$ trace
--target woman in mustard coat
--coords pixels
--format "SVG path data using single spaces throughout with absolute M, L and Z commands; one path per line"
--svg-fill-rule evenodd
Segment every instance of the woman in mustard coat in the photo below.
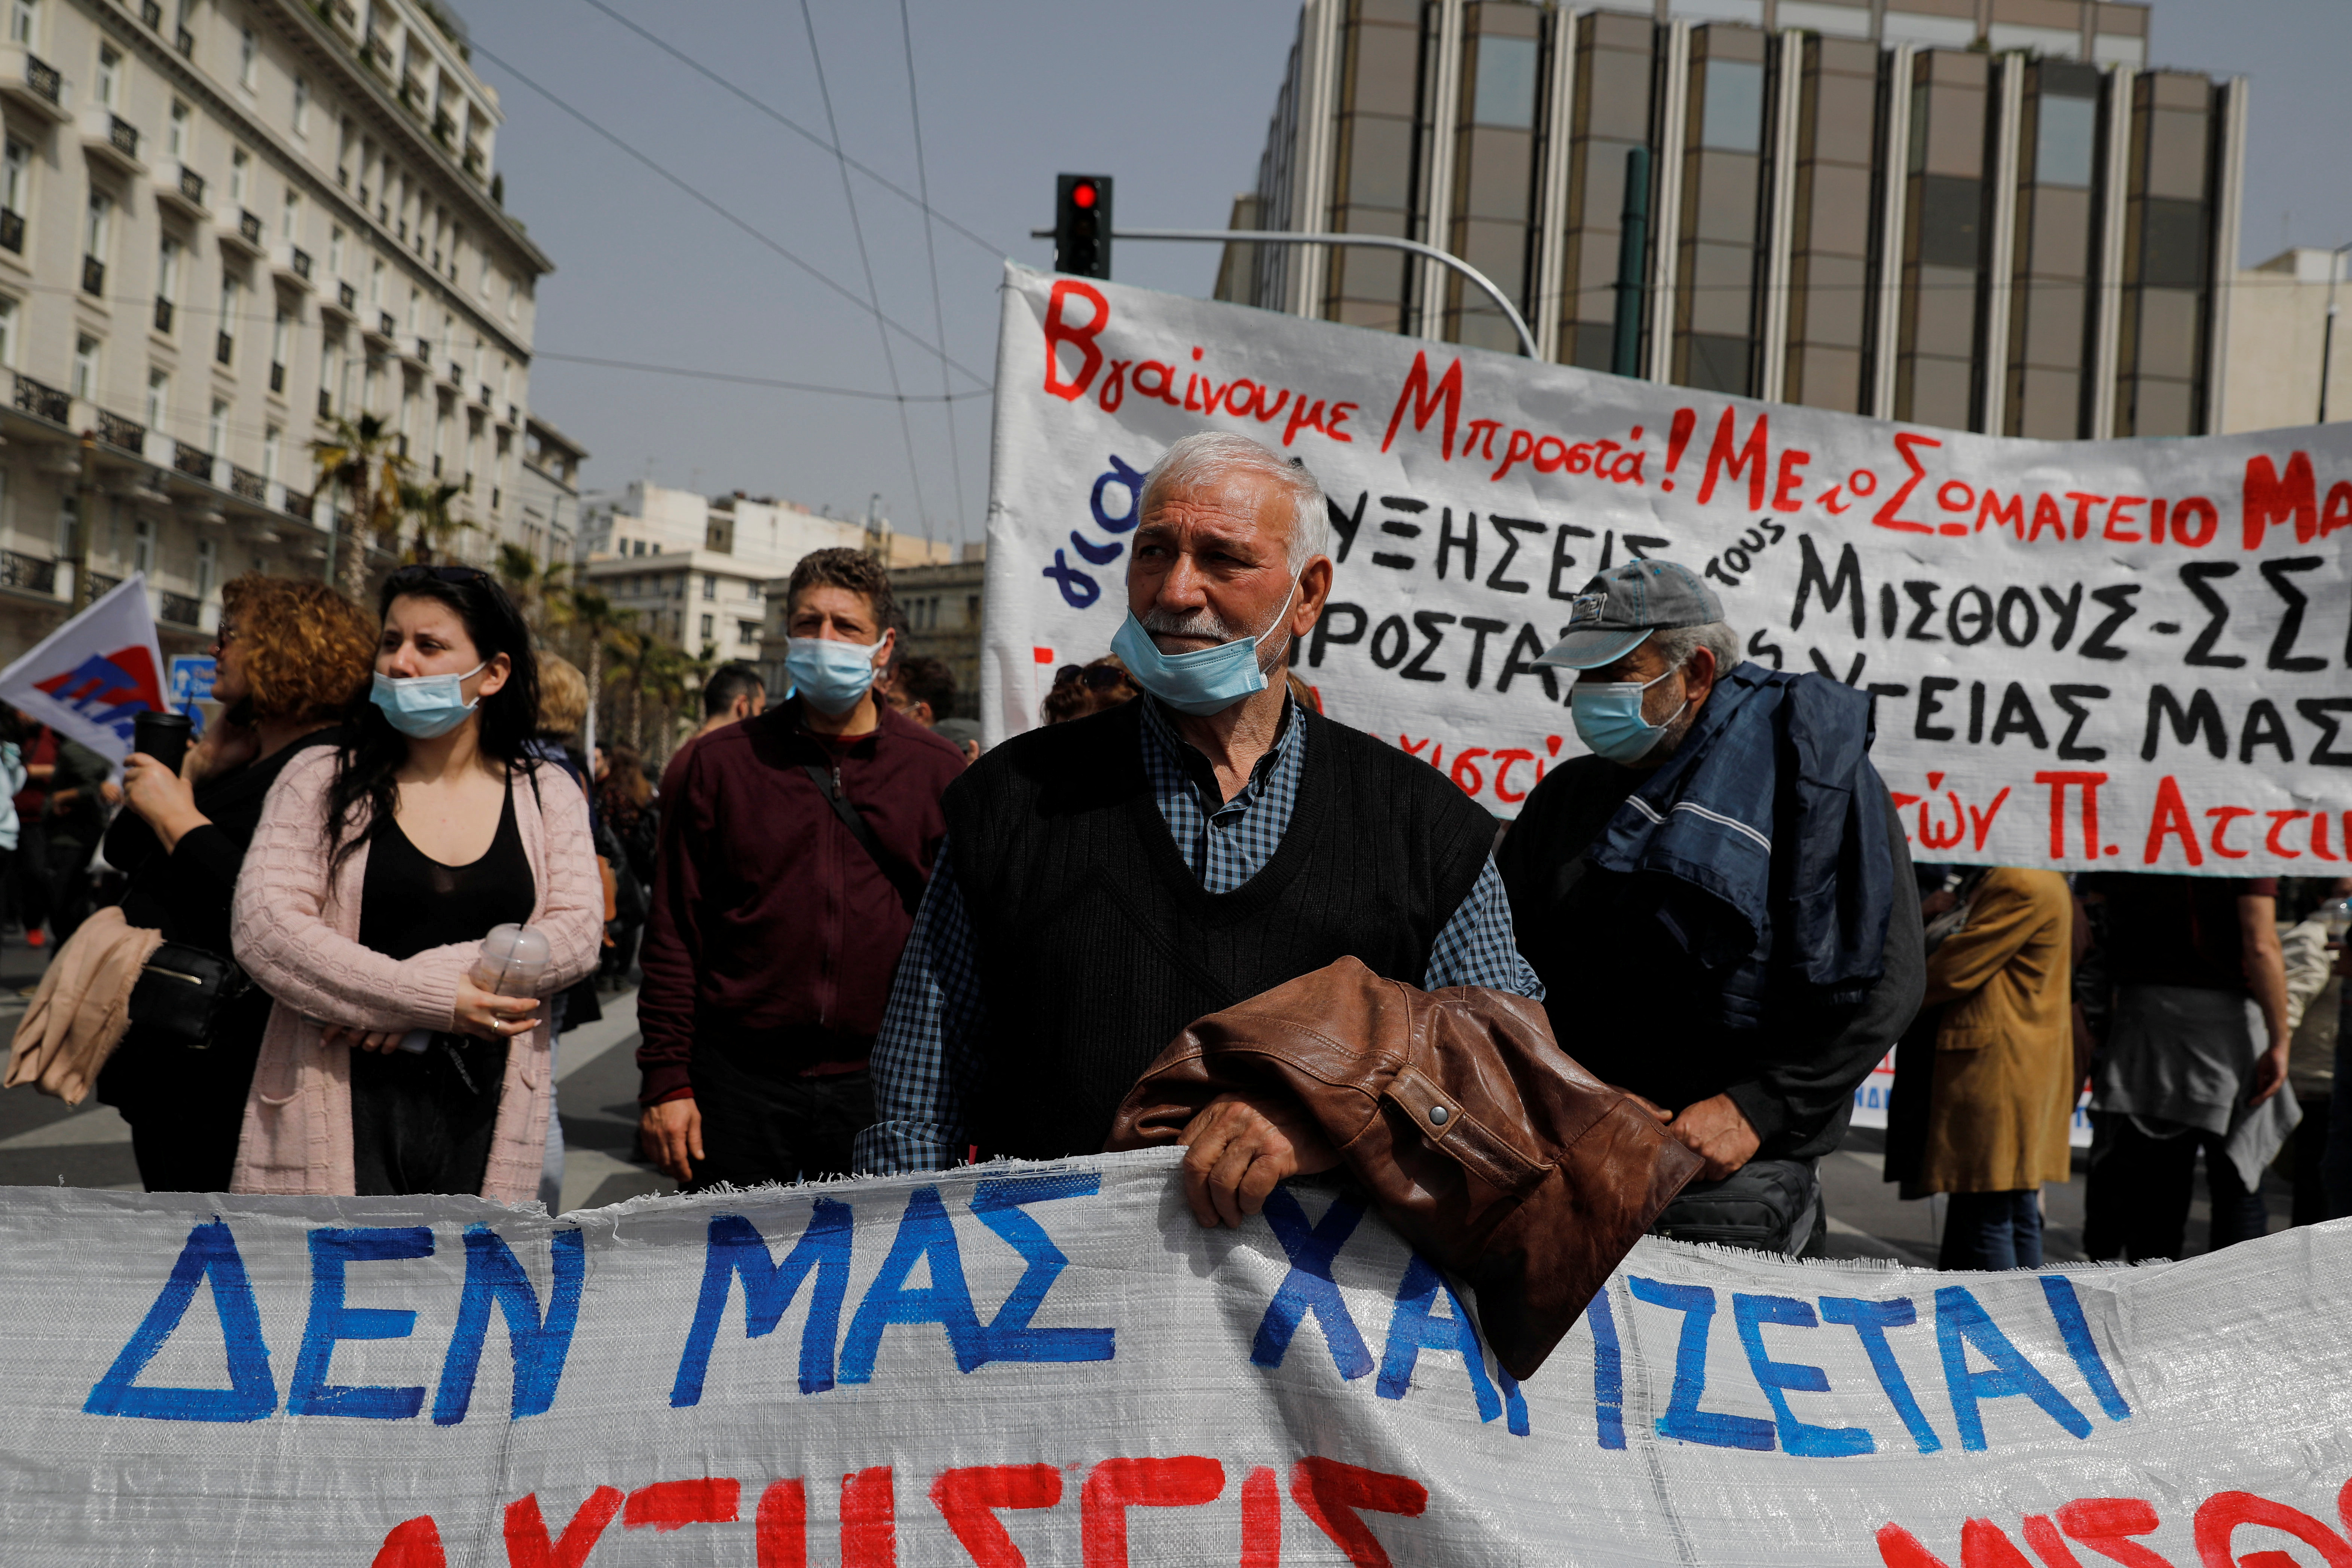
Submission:
M 2071 1009 L 2073 899 L 2063 877 L 2047 870 L 1997 867 L 1982 872 L 1964 892 L 1965 915 L 1929 953 L 1922 1020 L 1904 1043 L 1906 1058 L 1933 1039 L 1931 1063 L 1902 1059 L 1898 1096 L 1906 1100 L 1916 1086 L 1927 1089 L 1923 1135 L 1915 1151 L 1890 1146 L 1889 1173 L 1906 1179 L 1906 1194 L 1949 1194 L 1939 1266 L 1946 1268 L 1990 1269 L 2039 1267 L 2042 1258 L 2039 1185 L 2070 1179 L 2069 1130 L 2076 1095 Z

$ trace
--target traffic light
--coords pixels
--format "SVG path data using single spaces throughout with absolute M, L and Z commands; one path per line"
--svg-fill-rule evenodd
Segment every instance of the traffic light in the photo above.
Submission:
M 1058 176 L 1055 227 L 1055 269 L 1059 272 L 1099 279 L 1110 278 L 1111 263 L 1112 181 L 1107 176 L 1064 174 Z

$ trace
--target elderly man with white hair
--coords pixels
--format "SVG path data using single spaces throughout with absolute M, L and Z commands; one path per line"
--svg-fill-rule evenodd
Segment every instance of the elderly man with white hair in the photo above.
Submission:
M 1112 644 L 1146 697 L 1087 719 L 1024 734 L 986 755 L 949 789 L 948 835 L 898 974 L 874 1058 L 877 1121 L 857 1140 L 857 1168 L 877 1173 L 943 1168 L 976 1145 L 982 1154 L 1049 1159 L 1099 1151 L 1129 1085 L 1192 1021 L 1351 955 L 1379 974 L 1427 989 L 1478 984 L 1540 1000 L 1543 988 L 1515 946 L 1507 899 L 1489 857 L 1494 820 L 1427 764 L 1289 700 L 1283 673 L 1293 643 L 1315 626 L 1333 584 L 1325 498 L 1310 473 L 1245 437 L 1207 432 L 1177 441 L 1142 483 L 1127 577 L 1129 616 Z M 1234 1100 L 1210 1108 L 1188 1131 L 1187 1194 L 1202 1223 L 1239 1224 L 1281 1177 L 1328 1164 L 1329 1151 L 1282 1109 Z

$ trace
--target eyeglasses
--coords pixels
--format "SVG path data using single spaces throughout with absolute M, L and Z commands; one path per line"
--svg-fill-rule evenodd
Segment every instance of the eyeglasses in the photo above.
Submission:
M 1130 685 L 1127 672 L 1116 667 L 1105 665 L 1082 666 L 1073 664 L 1061 667 L 1056 673 L 1054 686 L 1057 689 L 1076 683 L 1090 691 L 1100 692 L 1121 689 Z
M 218 622 L 213 645 L 215 649 L 225 648 L 237 637 L 237 631 L 234 622 L 224 617 Z
M 387 585 L 415 584 L 430 579 L 457 584 L 467 584 L 489 581 L 488 574 L 478 568 L 458 565 L 436 565 L 415 564 L 398 569 L 387 577 Z

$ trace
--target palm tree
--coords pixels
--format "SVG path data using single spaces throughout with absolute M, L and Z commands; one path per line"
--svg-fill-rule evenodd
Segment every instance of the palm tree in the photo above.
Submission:
M 592 702 L 600 695 L 604 654 L 610 648 L 616 648 L 622 637 L 635 637 L 630 629 L 637 618 L 637 611 L 618 608 L 605 593 L 583 584 L 561 592 L 550 591 L 547 601 L 551 620 L 575 634 L 584 645 L 583 663 Z
M 341 490 L 345 504 L 335 510 L 335 586 L 355 600 L 364 597 L 369 574 L 367 552 L 370 541 L 397 531 L 409 463 L 397 450 L 397 438 L 379 416 L 363 414 L 356 420 L 336 417 L 330 436 L 312 440 L 308 446 L 318 475 L 318 489 L 332 484 Z
M 493 570 L 523 613 L 525 619 L 544 636 L 556 621 L 558 602 L 563 594 L 570 565 L 566 562 L 541 562 L 525 547 L 509 542 L 499 543 Z
M 406 554 L 407 564 L 432 564 L 436 554 L 446 552 L 448 538 L 469 526 L 452 516 L 448 506 L 463 489 L 459 484 L 403 484 L 399 490 L 401 511 L 414 523 L 415 535 Z M 386 542 L 397 542 L 395 535 Z

